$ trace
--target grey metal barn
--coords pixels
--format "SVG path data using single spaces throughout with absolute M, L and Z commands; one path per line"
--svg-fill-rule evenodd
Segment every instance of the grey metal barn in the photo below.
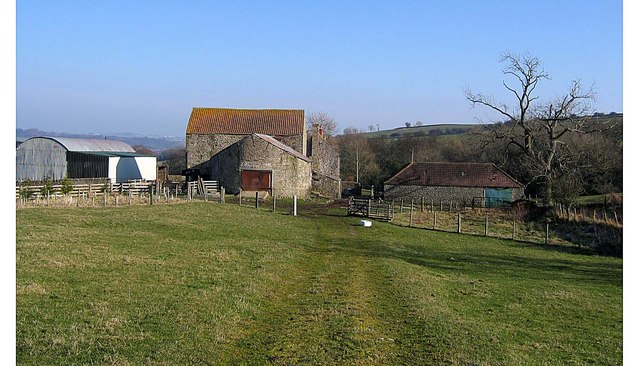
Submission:
M 20 144 L 16 150 L 16 181 L 33 180 L 39 181 L 48 178 L 59 180 L 65 178 L 109 178 L 113 183 L 136 179 L 156 180 L 156 160 L 154 156 L 136 153 L 134 149 L 124 142 L 113 140 L 81 139 L 53 137 L 33 137 Z

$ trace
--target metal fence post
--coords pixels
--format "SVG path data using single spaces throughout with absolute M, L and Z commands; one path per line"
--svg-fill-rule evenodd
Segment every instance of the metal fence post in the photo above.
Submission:
M 457 232 L 460 233 L 461 233 L 461 215 L 462 214 L 458 213 L 458 225 Z

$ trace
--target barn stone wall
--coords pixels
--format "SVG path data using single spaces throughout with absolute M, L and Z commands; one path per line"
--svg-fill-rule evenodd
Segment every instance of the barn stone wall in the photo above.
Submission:
M 212 179 L 218 180 L 228 193 L 239 194 L 241 187 L 241 170 L 267 170 L 272 172 L 272 193 L 277 197 L 291 197 L 295 195 L 302 198 L 308 196 L 311 186 L 311 163 L 298 158 L 267 142 L 256 136 L 251 135 L 222 151 L 207 162 L 201 166 L 211 173 Z
M 215 155 L 226 148 L 250 135 L 230 134 L 187 134 L 186 139 L 186 158 L 187 168 L 199 168 L 198 166 L 208 161 Z M 306 130 L 303 134 L 288 136 L 273 136 L 274 138 L 306 156 Z
M 212 156 L 218 153 L 224 149 L 246 137 L 246 135 L 216 134 L 188 134 L 186 137 L 186 158 L 187 168 L 198 168 L 203 169 L 197 166 L 210 160 Z
M 413 199 L 417 201 L 424 197 L 426 203 L 432 201 L 436 204 L 441 201 L 446 202 L 454 201 L 455 202 L 470 202 L 474 199 L 482 198 L 484 194 L 484 188 L 466 187 L 427 186 L 399 185 L 384 185 L 384 200 L 390 200 L 395 199 L 397 200 L 402 198 L 406 200 Z
M 318 126 L 314 126 L 314 133 L 310 140 L 308 151 L 312 160 L 312 169 L 313 173 L 312 186 L 312 190 L 317 193 L 330 197 L 339 198 L 341 193 L 340 174 L 340 157 L 337 149 L 329 143 L 325 137 L 320 134 Z
M 484 197 L 484 188 L 470 187 L 427 186 L 397 185 L 384 185 L 384 196 L 385 200 L 399 199 L 402 198 L 406 200 L 408 199 L 421 200 L 423 196 L 426 202 L 433 202 L 438 205 L 440 201 L 447 202 L 451 201 L 461 203 L 465 202 L 470 203 L 474 198 L 477 203 L 478 199 Z M 512 188 L 512 200 L 515 201 L 524 197 L 524 188 Z

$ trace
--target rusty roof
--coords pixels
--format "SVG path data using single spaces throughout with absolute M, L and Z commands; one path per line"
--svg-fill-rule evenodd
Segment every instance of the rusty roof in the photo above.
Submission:
M 410 163 L 392 177 L 385 181 L 385 184 L 396 185 L 444 186 L 469 187 L 498 188 L 520 188 L 524 186 L 495 165 L 490 163 L 460 163 L 430 162 L 428 163 Z
M 262 134 L 253 134 L 263 140 L 290 154 L 297 158 L 307 162 L 311 162 L 311 160 L 306 156 L 290 147 L 270 136 Z
M 283 136 L 299 135 L 303 133 L 305 128 L 304 110 L 264 109 L 238 109 L 216 108 L 193 108 L 188 124 L 186 134 L 248 134 L 257 133 L 270 135 Z

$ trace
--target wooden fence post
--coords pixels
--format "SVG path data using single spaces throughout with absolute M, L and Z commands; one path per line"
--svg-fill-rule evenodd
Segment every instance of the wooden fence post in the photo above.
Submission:
M 224 204 L 225 202 L 225 187 L 221 187 L 220 190 L 220 203 Z
M 274 195 L 272 195 L 272 212 L 276 212 L 276 196 Z
M 461 219 L 461 215 L 462 214 L 458 213 L 458 225 L 457 232 L 459 233 L 463 232 L 461 230 L 461 224 L 462 226 Z
M 148 186 L 149 192 L 149 205 L 153 205 L 153 186 L 151 185 Z
M 403 213 L 403 207 L 404 209 L 403 204 L 403 198 L 401 198 L 400 205 L 400 213 Z
M 434 231 L 436 229 L 437 219 L 437 212 L 435 209 L 433 212 L 433 227 Z
M 441 200 L 440 203 L 440 211 L 443 211 L 443 204 Z
M 242 205 L 242 190 L 241 188 L 238 195 L 238 199 L 239 205 Z
M 549 223 L 546 223 L 545 236 L 545 244 L 548 244 L 549 242 Z
M 488 236 L 488 228 L 489 224 L 488 219 L 488 215 L 486 215 L 485 218 L 485 224 L 484 235 L 487 236 Z
M 108 193 L 106 189 L 103 193 L 103 207 L 106 207 L 107 205 L 107 195 Z
M 259 192 L 256 191 L 255 198 L 255 208 L 258 209 L 259 207 Z
M 516 226 L 516 222 L 515 217 L 513 221 L 512 234 L 512 240 L 515 240 Z
M 413 208 L 414 202 L 412 198 L 411 202 L 410 213 L 410 219 L 409 226 L 411 227 L 413 224 L 413 210 L 414 206 Z
M 423 212 L 424 212 L 424 195 L 421 196 L 420 211 Z

